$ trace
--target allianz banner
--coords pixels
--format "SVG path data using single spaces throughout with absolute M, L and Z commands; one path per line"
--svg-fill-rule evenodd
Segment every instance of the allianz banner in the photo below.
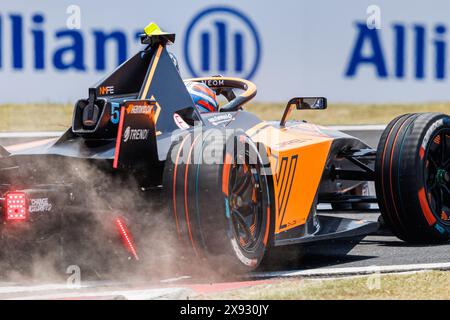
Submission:
M 331 1 L 323 0 L 309 1 L 285 0 L 276 2 L 267 0 L 226 1 L 144 0 L 111 1 L 65 0 L 52 1 L 48 0 L 1 0 L 0 5 L 0 103 L 13 102 L 71 102 L 87 95 L 87 88 L 142 47 L 137 36 L 150 21 L 156 21 L 163 30 L 177 33 L 176 43 L 169 49 L 177 56 L 183 78 L 220 74 L 250 79 L 258 85 L 258 101 L 274 102 L 285 101 L 294 96 L 327 96 L 331 102 L 345 102 L 366 103 L 448 101 L 450 97 L 448 34 L 450 2 L 443 0 L 426 1 L 378 0 L 376 5 L 364 0 Z

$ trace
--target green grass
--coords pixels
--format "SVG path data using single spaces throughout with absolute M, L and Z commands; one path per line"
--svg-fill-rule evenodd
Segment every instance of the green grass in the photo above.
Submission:
M 321 299 L 328 300 L 371 299 L 450 299 L 450 272 L 439 272 L 423 272 L 411 274 L 382 275 L 335 279 L 331 280 L 316 280 L 294 279 L 276 281 L 272 284 L 265 284 L 243 289 L 229 291 L 219 294 L 203 295 L 196 298 L 198 299 L 205 299 L 230 300 L 239 299 L 262 300 L 266 299 L 273 300 L 284 300 L 288 299 L 295 300 L 317 300 Z
M 375 105 L 363 104 L 359 105 L 355 104 L 330 104 L 327 110 L 319 111 L 294 111 L 292 115 L 292 119 L 303 119 L 313 123 L 328 125 L 380 124 L 385 124 L 398 115 L 406 113 L 417 112 L 437 112 L 450 113 L 450 103 L 434 103 L 430 104 L 411 104 L 407 105 L 399 104 L 391 104 Z M 60 131 L 70 126 L 73 108 L 72 104 L 8 104 L 6 105 L 0 105 L 0 131 Z M 281 118 L 285 104 L 252 103 L 245 109 L 256 114 L 265 120 L 277 120 Z
M 73 106 L 68 104 L 10 104 L 6 105 L 0 105 L 0 131 L 62 131 L 70 126 L 73 110 Z

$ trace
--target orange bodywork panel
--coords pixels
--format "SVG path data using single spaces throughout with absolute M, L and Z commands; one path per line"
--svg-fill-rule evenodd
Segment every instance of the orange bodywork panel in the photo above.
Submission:
M 252 128 L 246 132 L 254 142 L 262 143 L 266 146 L 273 176 L 273 185 L 276 214 L 275 234 L 283 232 L 295 227 L 305 224 L 309 214 L 317 192 L 326 163 L 333 139 L 323 134 L 312 125 L 302 123 L 290 127 L 280 128 L 262 123 Z

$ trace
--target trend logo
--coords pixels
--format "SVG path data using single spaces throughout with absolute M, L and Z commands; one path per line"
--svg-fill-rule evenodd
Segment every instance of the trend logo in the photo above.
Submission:
M 212 7 L 204 10 L 199 13 L 192 19 L 187 28 L 184 39 L 184 54 L 187 66 L 192 76 L 197 77 L 209 75 L 225 74 L 249 79 L 253 78 L 259 66 L 261 54 L 261 42 L 256 28 L 249 18 L 241 12 L 235 9 L 227 7 Z
M 124 132 L 123 137 L 123 142 L 127 142 L 129 140 L 131 133 L 131 129 L 129 125 Z

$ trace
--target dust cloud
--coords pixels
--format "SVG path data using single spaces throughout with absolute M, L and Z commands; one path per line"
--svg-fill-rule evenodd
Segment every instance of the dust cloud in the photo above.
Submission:
M 35 219 L 37 223 L 29 223 L 25 226 L 3 231 L 1 242 L 3 247 L 0 253 L 0 281 L 28 284 L 57 283 L 75 281 L 87 282 L 100 280 L 133 284 L 137 286 L 170 278 L 184 277 L 209 282 L 214 282 L 232 278 L 232 274 L 213 268 L 204 258 L 196 256 L 191 248 L 178 239 L 174 226 L 174 218 L 167 205 L 168 198 L 160 186 L 145 189 L 135 175 L 114 172 L 105 164 L 90 160 L 77 160 L 58 157 L 46 157 L 30 162 L 25 159 L 16 159 L 17 172 L 5 176 L 0 169 L 0 178 L 4 181 L 22 181 L 16 185 L 25 185 L 32 182 L 33 188 L 47 189 L 50 185 L 59 186 L 58 197 L 52 199 L 53 210 L 49 213 L 43 213 Z M 117 225 L 117 219 L 121 219 L 128 230 L 138 257 L 138 262 L 127 248 Z M 226 265 L 227 257 L 217 257 L 222 265 Z

